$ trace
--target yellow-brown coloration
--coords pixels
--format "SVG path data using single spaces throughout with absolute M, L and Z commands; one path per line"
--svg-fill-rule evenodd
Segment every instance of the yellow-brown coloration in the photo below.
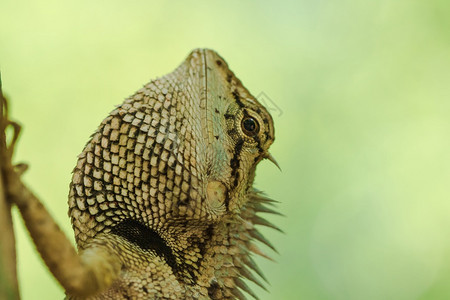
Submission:
M 274 138 L 273 122 L 268 112 L 243 86 L 230 70 L 224 60 L 211 50 L 199 49 L 192 52 L 183 64 L 172 73 L 150 82 L 114 110 L 102 123 L 80 156 L 74 172 L 69 199 L 70 213 L 79 250 L 83 253 L 90 249 L 105 248 L 120 259 L 122 267 L 119 276 L 109 289 L 94 299 L 130 299 L 177 298 L 231 299 L 244 297 L 240 289 L 250 292 L 240 277 L 246 277 L 259 283 L 247 268 L 257 269 L 250 257 L 250 251 L 261 252 L 250 241 L 255 238 L 267 242 L 254 228 L 258 211 L 265 211 L 264 203 L 269 201 L 251 189 L 257 163 L 269 155 L 267 150 Z M 241 121 L 244 117 L 249 119 L 242 129 Z
M 265 279 L 251 257 L 251 252 L 267 257 L 252 241 L 257 240 L 273 248 L 271 244 L 255 229 L 255 224 L 277 228 L 259 216 L 258 213 L 277 213 L 267 206 L 274 202 L 252 188 L 256 166 L 264 157 L 274 162 L 268 150 L 274 139 L 273 121 L 266 109 L 247 91 L 218 54 L 209 49 L 197 49 L 172 73 L 150 82 L 116 108 L 101 124 L 81 154 L 74 170 L 69 197 L 69 212 L 74 230 L 78 249 L 77 253 L 40 201 L 20 180 L 20 172 L 12 167 L 10 155 L 3 158 L 2 171 L 5 178 L 8 200 L 17 205 L 38 250 L 50 270 L 66 291 L 70 299 L 244 299 L 243 291 L 255 296 L 245 283 L 245 278 L 263 286 L 252 271 Z
M 206 190 L 207 190 L 206 200 L 206 204 L 208 208 L 208 215 L 220 217 L 226 211 L 225 202 L 227 195 L 227 190 L 224 184 L 218 181 L 212 181 L 208 183 Z

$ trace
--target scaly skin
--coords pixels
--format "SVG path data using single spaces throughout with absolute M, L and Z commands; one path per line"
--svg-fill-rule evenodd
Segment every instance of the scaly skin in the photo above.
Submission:
M 224 60 L 212 50 L 197 49 L 172 73 L 150 82 L 110 113 L 97 129 L 81 154 L 74 170 L 69 197 L 69 211 L 79 252 L 80 270 L 91 276 L 94 287 L 83 290 L 86 281 L 77 282 L 88 275 L 80 275 L 73 280 L 75 287 L 67 288 L 69 299 L 207 299 L 244 299 L 241 289 L 254 296 L 241 278 L 247 278 L 263 286 L 248 268 L 263 276 L 250 257 L 250 251 L 265 256 L 252 242 L 255 238 L 272 247 L 256 229 L 255 225 L 274 226 L 258 216 L 258 212 L 275 212 L 265 206 L 273 202 L 252 188 L 256 165 L 264 158 L 272 159 L 267 150 L 274 140 L 273 122 L 269 113 L 247 90 L 229 69 Z

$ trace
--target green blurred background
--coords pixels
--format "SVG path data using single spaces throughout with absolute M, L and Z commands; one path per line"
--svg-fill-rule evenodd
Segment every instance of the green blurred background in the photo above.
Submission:
M 209 47 L 218 51 L 253 94 L 266 93 L 273 113 L 276 127 L 276 139 L 272 152 L 283 168 L 282 174 L 266 161 L 258 167 L 256 185 L 281 202 L 279 208 L 287 216 L 269 218 L 285 230 L 285 235 L 268 230 L 263 231 L 278 247 L 277 263 L 258 259 L 270 282 L 270 293 L 254 288 L 261 299 L 396 299 L 450 299 L 450 138 L 450 4 L 449 0 L 309 1 L 122 1 L 0 0 L 0 65 L 5 93 L 10 97 L 12 114 L 24 127 L 16 158 L 31 165 L 24 179 L 41 198 L 67 234 L 72 238 L 66 203 L 72 168 L 88 137 L 113 107 L 152 78 L 171 72 L 194 47 Z M 15 211 L 20 283 L 23 299 L 62 299 L 63 292 L 42 263 Z

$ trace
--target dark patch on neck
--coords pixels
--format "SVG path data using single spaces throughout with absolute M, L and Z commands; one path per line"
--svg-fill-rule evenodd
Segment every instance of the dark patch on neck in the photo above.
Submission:
M 139 247 L 144 250 L 150 250 L 156 253 L 156 255 L 164 259 L 174 272 L 175 274 L 179 267 L 177 263 L 176 258 L 171 248 L 167 244 L 163 238 L 155 231 L 148 227 L 143 225 L 137 221 L 132 219 L 126 219 L 112 228 L 111 233 L 119 236 L 124 238 L 133 244 Z
M 214 282 L 212 282 L 210 286 L 209 286 L 207 290 L 208 290 L 208 296 L 212 299 L 218 299 L 219 292 L 221 289 L 219 285 L 215 280 Z
M 214 225 L 211 224 L 205 229 L 204 234 L 204 243 L 200 243 L 199 246 L 199 251 L 202 257 L 205 255 L 207 249 L 206 248 L 207 241 L 210 241 L 212 238 L 214 234 Z
M 196 284 L 198 278 L 196 270 L 198 270 L 202 260 L 199 260 L 191 265 L 186 263 L 182 260 L 183 254 L 177 254 L 172 248 L 168 246 L 166 242 L 157 232 L 135 220 L 131 219 L 127 219 L 111 228 L 111 233 L 121 237 L 133 244 L 144 250 L 150 251 L 156 254 L 159 258 L 163 259 L 172 270 L 173 273 L 179 281 L 182 281 L 189 285 Z M 206 244 L 212 237 L 214 233 L 214 229 L 212 225 L 206 227 L 201 240 L 195 237 L 191 239 L 192 243 L 190 243 L 190 247 L 198 247 L 203 257 L 206 251 Z M 182 230 L 188 226 L 187 222 L 177 224 Z

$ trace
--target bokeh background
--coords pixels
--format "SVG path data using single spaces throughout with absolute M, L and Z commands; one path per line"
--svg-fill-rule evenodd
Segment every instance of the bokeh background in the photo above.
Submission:
M 0 0 L 0 65 L 5 93 L 10 97 L 12 116 L 24 124 L 16 159 L 31 164 L 24 179 L 41 198 L 68 236 L 72 237 L 66 202 L 72 167 L 90 134 L 114 106 L 151 79 L 172 71 L 194 47 L 209 47 L 218 51 L 253 94 L 263 93 L 276 123 L 276 141 L 271 150 L 284 170 L 280 173 L 269 162 L 261 162 L 257 172 L 256 185 L 281 202 L 278 209 L 287 217 L 268 217 L 284 230 L 285 234 L 263 230 L 279 250 L 275 263 L 257 259 L 270 282 L 270 293 L 254 288 L 261 299 L 341 299 L 349 300 L 396 299 L 450 299 L 450 4 L 449 0 L 307 1 L 120 1 Z M 23 299 L 63 299 L 63 292 L 41 261 L 15 211 L 19 275 Z

